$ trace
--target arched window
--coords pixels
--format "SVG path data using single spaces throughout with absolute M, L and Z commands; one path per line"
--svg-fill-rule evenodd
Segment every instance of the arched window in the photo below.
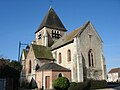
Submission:
M 29 73 L 31 73 L 31 59 L 29 62 Z
M 41 67 L 37 64 L 35 68 L 36 70 L 36 71 Z
M 58 77 L 62 77 L 62 75 L 63 74 L 59 73 Z
M 58 61 L 58 63 L 61 64 L 62 62 L 62 56 L 60 52 L 58 58 L 59 56 Z
M 59 73 L 58 75 L 58 79 L 60 77 L 64 77 L 64 74 L 63 73 Z
M 94 58 L 94 54 L 91 48 L 88 53 L 88 59 L 89 67 L 95 67 Z
M 68 62 L 71 61 L 71 53 L 70 48 L 67 52 L 67 58 Z

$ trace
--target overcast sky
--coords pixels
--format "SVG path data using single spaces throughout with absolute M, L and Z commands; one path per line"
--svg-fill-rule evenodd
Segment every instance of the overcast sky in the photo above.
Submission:
M 51 5 L 52 6 L 62 21 L 68 32 L 70 32 L 75 29 L 78 28 L 83 25 L 86 21 L 90 20 L 99 34 L 103 41 L 103 45 L 104 47 L 103 49 L 104 55 L 106 59 L 107 69 L 109 70 L 112 68 L 116 67 L 120 67 L 120 0 L 0 0 L 0 56 L 3 56 L 9 59 L 17 60 L 18 56 L 18 46 L 19 40 L 20 42 L 29 44 L 34 40 L 35 36 L 34 32 L 36 31 L 40 24 L 42 20 L 48 11 Z M 25 47 L 20 47 L 23 48 Z

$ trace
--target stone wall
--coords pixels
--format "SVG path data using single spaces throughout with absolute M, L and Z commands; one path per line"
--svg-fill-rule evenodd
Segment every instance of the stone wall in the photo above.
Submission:
M 86 70 L 89 70 L 87 71 L 92 70 L 93 70 L 93 72 L 97 70 L 101 72 L 103 69 L 102 70 L 103 64 L 102 65 L 103 61 L 101 59 L 103 53 L 102 50 L 102 40 L 101 39 L 94 28 L 91 23 L 90 23 L 88 27 L 86 27 L 86 28 L 79 37 L 79 41 L 81 50 L 81 52 L 85 61 L 85 64 L 84 64 L 86 68 Z M 94 53 L 94 62 L 95 66 L 93 67 L 89 67 L 88 57 L 88 53 L 90 49 L 92 49 Z M 100 78 L 98 79 L 103 79 L 102 73 L 101 75 L 100 73 Z M 88 74 L 91 72 L 88 72 L 87 77 L 90 78 Z
M 33 77 L 34 80 L 35 78 L 35 76 L 36 72 L 35 74 L 36 70 L 36 66 L 38 65 L 40 67 L 45 64 L 51 62 L 50 60 L 40 59 L 36 59 L 34 55 L 34 53 L 32 47 L 30 47 L 30 49 L 26 59 L 26 77 L 29 83 Z M 31 73 L 29 73 L 30 67 L 30 60 L 31 62 Z
M 44 47 L 45 43 L 45 34 L 44 36 L 45 32 L 46 29 L 47 33 L 48 41 L 48 46 L 51 46 L 53 43 L 57 41 L 57 39 L 53 38 L 52 37 L 52 30 L 55 30 L 56 32 L 59 31 L 62 38 L 63 35 L 64 37 L 65 31 L 58 30 L 56 29 L 52 29 L 45 27 L 43 28 L 38 32 L 36 34 L 36 44 L 41 45 L 43 45 Z M 39 34 L 41 34 L 41 39 L 37 39 L 39 38 Z
M 55 61 L 57 64 L 62 66 L 66 68 L 71 70 L 71 79 L 73 82 L 74 77 L 73 76 L 74 73 L 73 70 L 74 72 L 73 68 L 74 70 L 73 65 L 73 60 L 74 56 L 73 58 L 74 54 L 74 43 L 71 43 L 67 45 L 52 51 L 53 57 L 54 57 L 56 61 Z M 71 52 L 71 61 L 68 61 L 67 58 L 67 51 L 70 50 Z M 58 59 L 59 53 L 61 53 L 62 59 L 61 58 L 62 62 L 59 64 L 58 60 L 59 58 Z

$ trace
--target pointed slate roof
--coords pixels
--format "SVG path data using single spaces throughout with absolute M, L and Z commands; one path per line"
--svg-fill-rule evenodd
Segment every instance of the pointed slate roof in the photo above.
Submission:
M 35 33 L 36 33 L 44 27 L 53 28 L 54 29 L 58 29 L 64 31 L 68 31 L 66 29 L 57 15 L 52 7 L 51 6 L 48 12 L 44 18 L 38 29 Z
M 47 63 L 45 64 L 38 69 L 38 71 L 47 70 L 56 70 L 59 71 L 57 70 L 64 71 L 70 71 L 70 70 L 59 65 L 55 63 Z
M 32 44 L 33 51 L 36 58 L 41 60 L 42 59 L 51 60 L 52 62 L 53 58 L 53 57 L 49 47 L 47 47 L 40 45 Z
M 83 26 L 75 30 L 63 37 L 59 39 L 56 43 L 52 45 L 52 50 L 56 49 L 69 43 L 73 41 L 74 40 L 74 36 L 75 38 L 76 36 L 81 34 L 88 25 L 89 25 L 90 21 L 87 21 Z

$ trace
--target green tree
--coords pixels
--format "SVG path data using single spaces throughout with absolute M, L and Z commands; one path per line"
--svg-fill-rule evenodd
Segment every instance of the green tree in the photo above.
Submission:
M 8 65 L 8 66 L 17 70 L 20 72 L 21 72 L 22 66 L 20 63 L 20 62 L 13 60 L 2 58 L 0 56 L 0 66 L 4 66 Z
M 68 90 L 70 83 L 69 85 L 69 80 L 65 77 L 58 77 L 54 82 L 53 84 L 55 89 L 58 90 Z
M 9 66 L 19 71 L 20 72 L 22 68 L 21 64 L 17 61 L 12 60 L 9 64 Z
M 14 82 L 13 86 L 14 90 L 16 90 L 15 87 L 16 89 L 19 85 L 19 81 L 21 68 L 22 67 L 19 62 L 8 59 L 2 58 L 0 58 L 0 68 L 1 66 L 0 71 L 0 77 L 5 78 L 12 78 L 13 80 L 13 84 Z

